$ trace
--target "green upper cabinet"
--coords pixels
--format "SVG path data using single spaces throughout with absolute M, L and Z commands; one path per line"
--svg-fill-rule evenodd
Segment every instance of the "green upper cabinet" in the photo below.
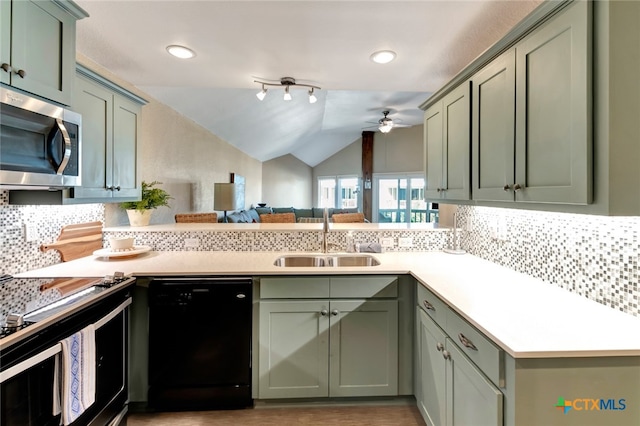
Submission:
M 486 66 L 472 77 L 473 91 L 472 149 L 473 153 L 473 199 L 483 201 L 511 201 L 540 203 L 587 204 L 592 201 L 592 153 L 591 122 L 590 33 L 590 7 L 588 2 L 575 2 Z
M 73 189 L 72 196 L 75 202 L 116 202 L 139 199 L 141 189 L 137 183 L 138 176 L 137 155 L 139 132 L 139 122 L 142 105 L 145 101 L 109 82 L 87 69 L 79 67 L 76 84 L 75 109 L 83 115 L 82 140 L 82 186 Z
M 516 45 L 516 145 L 515 180 L 512 187 L 516 201 L 551 203 L 587 204 L 592 201 L 591 69 L 591 2 L 578 1 L 571 4 Z
M 2 82 L 16 88 L 65 105 L 72 105 L 75 74 L 75 31 L 76 20 L 88 16 L 84 11 L 71 2 L 60 2 L 23 0 L 17 1 L 1 0 L 1 14 L 2 34 L 0 60 L 2 67 Z
M 426 179 L 425 198 L 432 200 L 470 200 L 470 194 L 470 99 L 470 92 L 469 83 L 465 82 L 449 93 L 440 101 L 425 111 L 424 132 L 425 163 Z
M 515 130 L 515 50 L 509 50 L 472 77 L 473 116 L 472 121 L 472 192 L 474 200 L 514 201 L 514 194 L 511 190 L 514 184 Z

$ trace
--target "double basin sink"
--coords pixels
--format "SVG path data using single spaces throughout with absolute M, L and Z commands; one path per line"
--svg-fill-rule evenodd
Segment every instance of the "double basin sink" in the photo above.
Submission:
M 276 259 L 273 265 L 283 267 L 367 267 L 376 266 L 380 264 L 378 260 L 372 256 L 368 255 L 286 255 Z

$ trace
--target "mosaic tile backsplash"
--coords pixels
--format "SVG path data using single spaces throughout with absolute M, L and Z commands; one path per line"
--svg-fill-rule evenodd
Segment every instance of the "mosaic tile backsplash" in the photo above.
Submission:
M 96 221 L 104 222 L 104 204 L 95 204 L 56 206 L 20 206 L 8 205 L 8 191 L 0 190 L 0 274 L 15 274 L 38 268 L 49 266 L 60 262 L 60 257 L 57 251 L 51 250 L 43 253 L 39 249 L 40 245 L 56 241 L 63 226 L 72 224 Z M 25 224 L 30 224 L 35 231 L 34 241 L 26 242 L 25 237 Z
M 527 274 L 613 308 L 640 317 L 640 217 L 611 217 L 541 212 L 485 207 L 459 206 L 457 216 L 462 248 L 475 255 L 496 263 Z

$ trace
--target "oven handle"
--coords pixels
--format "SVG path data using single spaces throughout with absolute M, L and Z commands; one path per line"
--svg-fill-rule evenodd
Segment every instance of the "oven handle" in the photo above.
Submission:
M 4 371 L 0 372 L 0 384 L 8 380 L 62 351 L 60 342 L 56 344 L 32 357 L 27 359 Z M 132 299 L 128 298 L 112 311 L 104 317 L 94 323 L 95 328 L 98 329 L 114 318 L 132 303 Z

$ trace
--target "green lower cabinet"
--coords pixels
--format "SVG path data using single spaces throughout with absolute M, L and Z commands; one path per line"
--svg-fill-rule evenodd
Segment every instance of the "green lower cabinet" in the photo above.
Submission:
M 462 425 L 485 426 L 501 426 L 503 422 L 503 394 L 471 362 L 442 330 L 421 308 L 416 310 L 417 334 L 416 396 L 419 408 L 428 426 L 457 426 Z
M 259 362 L 258 399 L 398 395 L 398 312 L 396 300 L 326 300 L 272 300 L 260 302 L 259 327 Z

